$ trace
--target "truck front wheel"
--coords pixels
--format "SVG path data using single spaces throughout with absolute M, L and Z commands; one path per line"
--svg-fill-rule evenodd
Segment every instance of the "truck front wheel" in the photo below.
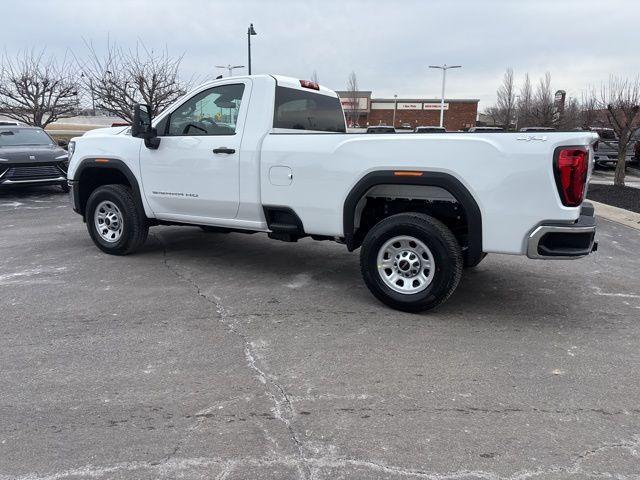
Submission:
M 143 211 L 137 206 L 131 189 L 124 185 L 115 184 L 100 186 L 92 192 L 87 202 L 85 214 L 87 227 L 90 235 L 96 246 L 106 253 L 116 255 L 125 255 L 134 251 L 145 242 L 148 232 L 148 224 Z
M 418 312 L 432 309 L 444 302 L 453 292 L 457 286 L 461 277 L 463 266 L 463 257 L 461 249 L 454 235 L 443 223 L 432 217 L 418 213 L 404 213 L 391 216 L 379 222 L 367 234 L 362 245 L 361 254 L 361 272 L 367 286 L 376 298 L 393 308 L 409 312 Z

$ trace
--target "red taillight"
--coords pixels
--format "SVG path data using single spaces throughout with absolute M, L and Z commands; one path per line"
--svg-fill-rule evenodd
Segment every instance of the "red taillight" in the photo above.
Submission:
M 320 87 L 318 83 L 312 81 L 306 80 L 300 80 L 300 84 L 302 87 L 316 90 L 320 90 Z
M 565 206 L 574 207 L 578 206 L 582 203 L 584 195 L 588 171 L 589 161 L 588 151 L 586 147 L 561 147 L 556 150 L 555 155 L 554 169 L 555 179 L 562 202 Z

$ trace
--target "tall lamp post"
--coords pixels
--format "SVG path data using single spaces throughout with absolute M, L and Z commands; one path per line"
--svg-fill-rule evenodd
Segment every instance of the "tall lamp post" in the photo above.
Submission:
M 244 68 L 245 67 L 241 65 L 237 65 L 233 66 L 230 64 L 226 65 L 228 66 L 221 65 L 217 65 L 214 67 L 222 69 L 227 69 L 229 73 L 229 77 L 233 76 L 233 70 L 236 69 L 240 68 Z
M 257 33 L 254 28 L 253 24 L 251 23 L 249 27 L 247 32 L 248 40 L 248 73 L 250 76 L 252 72 L 251 65 L 251 36 L 253 36 L 257 35 Z
M 91 95 L 92 107 L 92 116 L 95 116 L 95 100 L 93 84 L 92 77 L 89 77 L 89 86 Z M 81 74 L 81 78 L 85 78 L 85 74 L 83 71 Z
M 392 125 L 395 129 L 396 119 L 397 101 L 397 94 L 394 94 L 394 103 L 393 120 Z
M 446 74 L 446 70 L 456 68 L 461 68 L 461 65 L 448 65 L 444 64 L 440 66 L 434 65 L 430 65 L 429 68 L 438 69 L 442 69 L 442 90 L 440 110 L 440 127 L 444 127 L 444 106 L 445 94 Z

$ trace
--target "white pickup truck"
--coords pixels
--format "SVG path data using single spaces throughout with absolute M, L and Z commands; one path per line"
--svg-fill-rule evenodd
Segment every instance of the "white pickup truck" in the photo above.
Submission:
M 581 132 L 533 134 L 519 133 L 484 134 L 449 133 L 425 135 L 371 135 L 346 133 L 345 117 L 336 93 L 309 81 L 269 75 L 230 77 L 207 83 L 187 94 L 152 121 L 146 106 L 136 105 L 133 126 L 94 131 L 71 141 L 68 176 L 74 210 L 82 215 L 94 243 L 104 252 L 120 255 L 132 252 L 144 243 L 150 225 L 194 225 L 213 232 L 264 232 L 274 239 L 293 242 L 303 237 L 340 242 L 351 251 L 361 247 L 361 270 L 366 285 L 377 298 L 393 308 L 413 312 L 431 309 L 446 300 L 457 287 L 464 266 L 476 266 L 487 253 L 524 255 L 536 259 L 566 259 L 583 257 L 594 250 L 595 221 L 592 206 L 583 202 L 592 165 L 595 133 Z

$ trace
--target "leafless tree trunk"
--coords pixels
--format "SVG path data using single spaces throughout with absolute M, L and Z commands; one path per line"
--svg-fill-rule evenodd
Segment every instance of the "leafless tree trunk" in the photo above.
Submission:
M 555 108 L 554 97 L 551 86 L 551 75 L 547 72 L 544 77 L 540 79 L 533 100 L 533 110 L 532 108 L 533 119 L 537 122 L 536 126 L 549 127 L 554 126 Z
M 581 124 L 582 128 L 587 129 L 594 126 L 601 126 L 601 115 L 598 114 L 599 102 L 594 88 L 590 88 L 582 94 L 581 109 Z
M 618 151 L 618 156 L 614 180 L 614 186 L 625 186 L 626 154 L 630 144 L 632 135 L 640 126 L 640 82 L 638 77 L 632 80 L 611 75 L 607 84 L 602 84 L 600 101 L 602 107 L 606 109 L 606 117 L 608 124 L 615 132 L 619 140 Z
M 353 70 L 349 76 L 346 89 L 348 94 L 348 99 L 349 105 L 347 110 L 350 118 L 350 124 L 354 124 L 358 122 L 359 118 L 359 103 L 358 92 L 359 92 L 357 79 L 356 74 Z
M 533 91 L 529 75 L 527 72 L 523 85 L 520 90 L 519 98 L 517 104 L 517 119 L 518 127 L 523 127 L 532 126 Z
M 0 112 L 8 117 L 27 124 L 43 128 L 59 119 L 75 115 L 78 105 L 78 86 L 72 62 L 68 61 L 66 57 L 61 61 L 56 61 L 52 56 L 46 56 L 44 50 L 37 52 L 33 50 L 20 53 L 14 59 L 5 54 L 0 65 Z
M 91 92 L 96 107 L 128 121 L 132 121 L 133 107 L 134 103 L 143 103 L 151 106 L 152 116 L 156 115 L 178 98 L 186 93 L 188 86 L 179 79 L 179 68 L 183 57 L 171 57 L 167 50 L 157 53 L 146 48 L 140 41 L 134 50 L 125 50 L 114 44 L 109 44 L 104 55 L 98 54 L 92 45 L 88 43 L 89 60 L 80 67 L 82 71 L 81 78 L 86 89 Z
M 498 123 L 504 125 L 506 130 L 509 130 L 511 126 L 515 111 L 516 95 L 514 81 L 514 74 L 512 69 L 508 68 L 504 75 L 502 84 L 497 91 L 497 103 L 495 111 Z

